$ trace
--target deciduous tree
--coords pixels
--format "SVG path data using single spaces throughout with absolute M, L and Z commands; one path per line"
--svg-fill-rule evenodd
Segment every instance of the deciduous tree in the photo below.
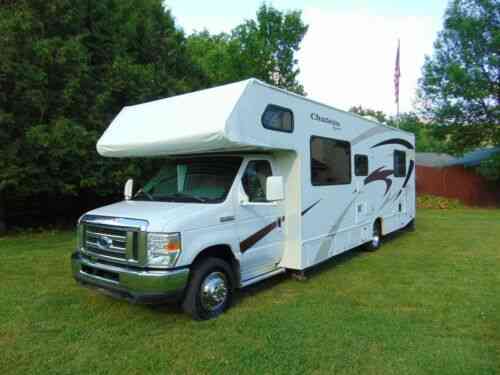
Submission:
M 282 11 L 264 4 L 257 10 L 256 20 L 248 20 L 233 29 L 231 33 L 224 33 L 212 35 L 205 31 L 193 34 L 189 37 L 188 42 L 190 53 L 210 79 L 212 85 L 216 85 L 254 77 L 283 88 L 300 94 L 304 94 L 303 86 L 299 83 L 297 78 L 299 71 L 295 54 L 299 50 L 301 42 L 308 28 L 302 21 L 300 11 Z
M 413 112 L 402 113 L 398 119 L 389 116 L 382 111 L 365 108 L 361 106 L 351 107 L 349 111 L 365 117 L 372 118 L 379 122 L 390 126 L 397 127 L 403 130 L 411 132 L 415 134 L 417 152 L 448 152 L 448 143 L 439 138 L 439 127 L 432 123 L 423 121 Z
M 128 160 L 102 160 L 95 151 L 96 140 L 123 106 L 194 90 L 207 85 L 206 77 L 187 55 L 185 35 L 176 26 L 170 12 L 163 7 L 161 0 L 91 0 L 81 1 L 59 0 L 21 0 L 0 5 L 0 187 L 5 199 L 14 196 L 28 196 L 45 192 L 55 194 L 78 194 L 85 189 L 91 189 L 102 196 L 117 191 L 127 176 L 140 173 L 137 162 Z
M 454 151 L 460 153 L 482 146 L 500 145 L 500 8 L 498 0 L 451 0 L 445 15 L 444 26 L 435 43 L 433 55 L 426 58 L 423 68 L 423 75 L 419 84 L 421 100 L 425 114 L 440 125 L 443 138 L 448 139 Z
M 379 110 L 375 110 L 363 107 L 360 105 L 356 106 L 354 106 L 349 109 L 350 112 L 357 114 L 364 117 L 372 118 L 381 123 L 387 123 L 389 119 L 389 118 L 384 112 Z

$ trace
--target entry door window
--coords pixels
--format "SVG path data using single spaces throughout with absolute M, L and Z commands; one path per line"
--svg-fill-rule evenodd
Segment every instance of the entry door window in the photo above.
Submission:
M 267 177 L 272 176 L 272 172 L 270 163 L 266 160 L 257 160 L 255 161 L 250 161 L 247 166 L 244 174 L 242 178 L 242 184 L 245 191 L 248 197 L 250 202 L 267 202 L 266 197 L 266 181 Z
M 403 151 L 395 150 L 394 153 L 394 176 L 397 177 L 405 177 L 406 175 L 406 153 Z
M 366 155 L 356 154 L 354 159 L 355 163 L 355 175 L 358 176 L 367 176 L 368 174 L 368 156 Z

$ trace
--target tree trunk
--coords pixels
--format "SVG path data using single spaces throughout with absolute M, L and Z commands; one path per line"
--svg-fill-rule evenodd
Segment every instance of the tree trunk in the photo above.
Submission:
M 6 210 L 5 205 L 4 194 L 3 190 L 0 190 L 0 235 L 4 234 L 6 231 Z

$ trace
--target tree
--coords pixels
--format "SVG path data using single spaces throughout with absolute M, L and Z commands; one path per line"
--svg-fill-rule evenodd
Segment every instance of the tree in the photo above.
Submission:
M 447 142 L 441 139 L 438 134 L 439 128 L 436 124 L 422 121 L 416 114 L 412 112 L 402 113 L 397 121 L 397 125 L 401 129 L 415 134 L 416 152 L 427 152 L 446 153 L 450 150 Z M 396 127 L 396 119 L 391 119 L 388 124 Z
M 370 109 L 369 108 L 365 108 L 360 105 L 356 106 L 352 106 L 348 111 L 359 115 L 364 117 L 373 118 L 377 121 L 381 123 L 387 123 L 389 119 L 388 117 L 383 111 Z
M 140 175 L 143 170 L 136 160 L 102 160 L 95 151 L 96 141 L 112 119 L 123 106 L 198 89 L 206 85 L 207 79 L 187 55 L 185 35 L 177 29 L 170 13 L 163 6 L 161 0 L 89 0 L 83 1 L 57 0 L 49 1 L 35 0 L 25 1 L 21 0 L 0 5 L 0 107 L 0 197 L 29 196 L 46 192 L 55 195 L 78 194 L 87 189 L 106 196 L 118 190 L 125 178 L 131 175 Z
M 500 151 L 489 158 L 480 162 L 480 164 L 478 168 L 478 172 L 489 181 L 493 181 L 497 183 L 500 181 Z M 498 184 L 497 187 L 498 189 Z
M 251 76 L 251 74 L 240 75 L 238 67 L 237 59 L 239 55 L 237 43 L 231 39 L 230 34 L 224 33 L 213 35 L 206 30 L 201 32 L 195 32 L 188 37 L 188 50 L 193 59 L 201 68 L 208 79 L 210 87 L 225 84 L 244 79 Z
M 432 123 L 426 123 L 419 118 L 414 112 L 402 113 L 398 119 L 389 116 L 382 111 L 365 108 L 359 105 L 350 108 L 349 111 L 364 117 L 372 118 L 379 122 L 390 126 L 397 127 L 401 129 L 415 134 L 417 152 L 448 152 L 447 144 L 439 138 L 438 131 L 438 127 Z
M 256 20 L 248 20 L 234 29 L 229 34 L 223 33 L 216 35 L 211 35 L 206 31 L 195 33 L 188 38 L 189 50 L 193 58 L 202 68 L 204 72 L 211 80 L 211 85 L 217 85 L 253 77 L 300 94 L 304 94 L 303 86 L 298 82 L 297 78 L 299 71 L 295 54 L 300 49 L 300 44 L 308 28 L 301 19 L 301 12 L 297 11 L 283 12 L 265 4 L 257 10 Z
M 497 0 L 452 0 L 445 14 L 444 28 L 434 45 L 434 52 L 431 57 L 427 57 L 423 67 L 423 76 L 419 83 L 419 94 L 425 115 L 429 116 L 433 121 L 439 124 L 441 137 L 449 141 L 452 151 L 460 153 L 482 146 L 500 145 L 500 57 L 499 53 L 500 37 L 500 8 Z

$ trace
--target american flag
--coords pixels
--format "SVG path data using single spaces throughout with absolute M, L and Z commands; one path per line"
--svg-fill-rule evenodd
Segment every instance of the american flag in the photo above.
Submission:
M 394 76 L 395 96 L 395 101 L 399 106 L 399 83 L 401 74 L 400 71 L 400 42 L 398 38 L 398 44 L 396 58 Z

